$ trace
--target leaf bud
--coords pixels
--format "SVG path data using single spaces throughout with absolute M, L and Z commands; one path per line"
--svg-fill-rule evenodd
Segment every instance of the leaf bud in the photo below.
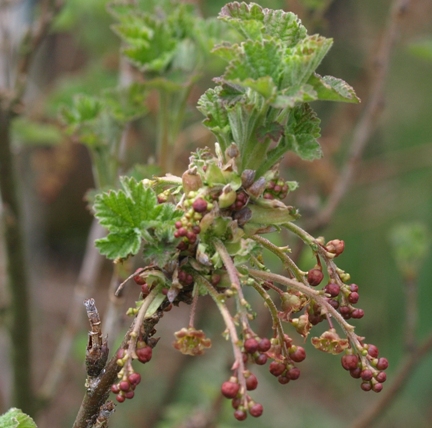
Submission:
M 227 184 L 223 189 L 221 194 L 218 199 L 219 206 L 222 210 L 223 209 L 228 207 L 234 203 L 236 199 L 236 193 L 232 188 L 230 184 Z

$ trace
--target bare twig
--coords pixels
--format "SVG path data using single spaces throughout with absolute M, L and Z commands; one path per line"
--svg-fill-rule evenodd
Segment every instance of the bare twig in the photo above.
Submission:
M 117 351 L 108 362 L 104 369 L 100 374 L 92 383 L 93 387 L 87 389 L 83 400 L 72 428 L 87 428 L 92 426 L 97 423 L 97 419 L 101 417 L 101 410 L 109 397 L 111 385 L 116 382 L 117 376 L 121 369 L 121 366 L 117 364 Z M 131 342 L 131 336 L 136 336 L 142 325 L 144 325 L 144 335 L 150 335 L 159 321 L 163 314 L 163 311 L 159 310 L 148 319 L 144 320 L 146 311 L 145 307 L 139 313 L 128 330 L 124 338 L 120 348 L 124 348 L 127 344 Z M 149 299 L 141 308 L 149 305 L 152 299 Z M 132 352 L 135 348 L 132 343 Z
M 64 369 L 70 354 L 70 350 L 82 319 L 80 315 L 82 311 L 82 302 L 88 295 L 96 281 L 103 259 L 94 246 L 94 240 L 104 236 L 104 230 L 95 219 L 94 219 L 87 241 L 86 249 L 81 268 L 74 290 L 73 300 L 72 300 L 65 328 L 62 334 L 49 370 L 40 390 L 38 396 L 44 405 L 54 397 L 59 383 L 63 374 L 66 373 Z
M 395 0 L 392 6 L 387 26 L 382 38 L 374 63 L 375 69 L 375 78 L 371 85 L 370 93 L 361 116 L 354 129 L 350 150 L 342 170 L 335 186 L 327 201 L 326 205 L 322 211 L 318 214 L 317 218 L 308 229 L 310 230 L 320 228 L 326 226 L 330 221 L 335 211 L 351 185 L 359 160 L 360 160 L 370 136 L 374 129 L 382 109 L 385 83 L 387 77 L 392 49 L 398 35 L 400 24 L 406 13 L 410 4 L 410 0 Z
M 363 412 L 361 416 L 353 423 L 352 428 L 366 428 L 371 426 L 385 413 L 385 409 L 389 407 L 396 397 L 406 384 L 408 380 L 412 375 L 419 362 L 432 350 L 432 334 L 430 334 L 420 347 L 410 354 L 400 366 L 394 378 L 393 382 L 373 405 Z

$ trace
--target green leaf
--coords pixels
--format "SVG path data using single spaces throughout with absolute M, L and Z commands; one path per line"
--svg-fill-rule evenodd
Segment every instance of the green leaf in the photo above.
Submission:
M 109 109 L 110 113 L 116 121 L 123 123 L 132 121 L 146 114 L 148 109 L 145 103 L 148 93 L 146 84 L 134 83 L 126 88 L 109 89 L 103 92 L 103 101 L 105 106 Z
M 152 189 L 144 187 L 144 184 L 130 177 L 121 177 L 122 190 L 111 191 L 97 195 L 94 202 L 95 217 L 99 220 L 100 224 L 108 229 L 109 233 L 107 237 L 96 241 L 97 248 L 110 259 L 123 258 L 137 254 L 142 242 L 152 244 L 163 242 L 173 242 L 174 224 L 181 214 L 172 204 L 158 204 L 156 193 Z
M 224 152 L 232 141 L 232 135 L 227 112 L 219 95 L 222 88 L 219 87 L 214 89 L 209 89 L 199 98 L 197 108 L 206 117 L 203 122 L 203 123 L 209 130 L 213 132 L 221 145 Z
M 303 105 L 295 108 L 291 111 L 285 131 L 285 139 L 284 144 L 287 150 L 292 150 L 303 159 L 311 161 L 319 158 L 323 155 L 317 139 L 320 135 L 320 121 L 315 113 L 308 104 L 303 104 Z
M 107 237 L 96 240 L 94 245 L 99 249 L 100 253 L 110 259 L 118 259 L 116 258 L 124 259 L 131 255 L 134 255 L 138 253 L 141 245 L 141 234 L 139 229 L 131 229 L 124 233 L 118 232 L 112 232 Z
M 264 38 L 274 38 L 279 40 L 287 47 L 293 46 L 307 35 L 306 29 L 296 15 L 290 12 L 286 12 L 279 10 L 264 9 L 257 4 L 252 3 L 248 4 L 244 3 L 232 2 L 223 7 L 219 15 L 220 19 L 226 22 L 241 33 L 244 37 L 252 39 L 261 40 Z
M 37 426 L 31 417 L 22 412 L 20 409 L 12 408 L 4 414 L 0 416 L 0 428 L 37 428 Z
M 272 102 L 272 106 L 276 108 L 291 108 L 301 103 L 309 102 L 313 101 L 317 99 L 317 93 L 312 86 L 308 84 L 304 84 L 296 87 L 290 87 L 286 90 L 280 92 L 280 95 L 277 96 L 274 102 Z
M 281 53 L 278 45 L 270 41 L 262 41 L 248 40 L 241 44 L 242 49 L 238 51 L 237 57 L 230 62 L 222 79 L 226 81 L 231 81 L 240 82 L 247 79 L 251 79 L 256 80 L 265 77 L 270 77 L 275 83 L 279 81 L 280 70 L 280 66 L 282 59 Z
M 355 103 L 359 103 L 360 99 L 356 95 L 354 89 L 344 81 L 341 79 L 336 78 L 332 76 L 326 76 L 322 77 L 315 73 L 308 79 L 308 84 L 313 87 L 317 94 L 317 99 L 321 100 L 332 101 L 341 101 Z
M 81 94 L 74 97 L 73 101 L 73 105 L 70 107 L 63 107 L 60 112 L 65 122 L 69 125 L 76 125 L 81 124 L 85 122 L 91 121 L 98 117 L 103 108 L 101 101 L 95 97 L 94 97 Z
M 148 229 L 156 230 L 158 226 L 167 228 L 169 224 L 173 229 L 175 220 L 180 215 L 171 204 L 158 204 L 155 192 L 151 189 L 145 188 L 142 182 L 137 182 L 134 178 L 122 177 L 121 182 L 123 189 L 100 194 L 95 197 L 94 205 L 95 215 L 101 225 L 107 228 L 110 232 L 107 237 L 96 241 L 97 248 L 110 259 L 123 258 L 137 254 L 142 242 L 149 239 Z
M 312 35 L 300 41 L 296 46 L 291 49 L 287 49 L 282 60 L 282 65 L 283 69 L 281 82 L 279 87 L 282 89 L 292 86 L 299 86 L 307 82 L 331 47 L 333 42 L 332 40 L 318 35 Z

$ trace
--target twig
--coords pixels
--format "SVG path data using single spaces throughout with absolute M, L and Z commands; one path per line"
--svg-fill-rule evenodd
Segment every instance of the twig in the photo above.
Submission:
M 70 350 L 77 331 L 82 320 L 80 314 L 82 311 L 82 302 L 88 295 L 96 281 L 103 259 L 94 246 L 94 240 L 103 237 L 105 232 L 95 219 L 92 224 L 88 238 L 83 261 L 75 287 L 71 305 L 68 315 L 67 321 L 59 343 L 49 370 L 45 379 L 39 391 L 38 396 L 41 405 L 46 405 L 55 395 L 59 383 L 65 372 L 65 366 L 70 355 Z
M 420 347 L 410 354 L 400 366 L 394 378 L 393 382 L 373 405 L 363 412 L 361 416 L 353 423 L 352 428 L 366 428 L 371 426 L 377 421 L 379 417 L 383 415 L 386 408 L 388 408 L 405 385 L 409 377 L 411 377 L 418 364 L 432 349 L 432 334 L 430 334 Z
M 86 392 L 72 428 L 87 428 L 92 426 L 100 415 L 101 409 L 104 404 L 107 400 L 109 396 L 111 386 L 117 378 L 117 375 L 122 368 L 117 363 L 117 351 L 111 358 L 95 382 L 93 388 L 87 388 Z M 156 290 L 153 295 L 148 297 L 143 303 L 137 316 L 131 326 L 128 330 L 119 349 L 124 349 L 129 343 L 129 351 L 133 352 L 135 349 L 135 340 L 131 340 L 132 336 L 136 338 L 140 329 L 144 323 L 145 334 L 151 333 L 163 314 L 163 311 L 158 311 L 144 322 L 146 312 L 156 292 Z
M 327 201 L 326 205 L 323 210 L 319 213 L 316 219 L 308 229 L 313 230 L 326 226 L 330 221 L 333 215 L 352 183 L 357 166 L 371 134 L 374 129 L 382 109 L 385 82 L 387 77 L 392 49 L 397 37 L 400 24 L 407 11 L 410 4 L 410 0 L 395 0 L 392 6 L 387 26 L 382 38 L 374 64 L 376 72 L 375 79 L 371 85 L 370 94 L 360 119 L 354 129 L 351 145 L 348 156 L 335 186 Z

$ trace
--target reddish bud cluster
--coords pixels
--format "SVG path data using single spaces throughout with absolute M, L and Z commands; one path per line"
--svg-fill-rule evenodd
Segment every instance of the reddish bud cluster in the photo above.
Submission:
M 234 416 L 237 420 L 242 421 L 247 418 L 247 412 L 254 417 L 258 417 L 262 415 L 263 411 L 263 406 L 260 404 L 253 401 L 247 393 L 241 391 L 240 385 L 237 377 L 232 376 L 229 381 L 224 382 L 221 387 L 221 392 L 224 397 L 231 399 L 232 407 L 235 409 Z M 255 375 L 246 370 L 245 375 L 246 387 L 248 391 L 256 389 L 258 381 Z
M 124 377 L 121 381 L 111 386 L 111 390 L 116 396 L 116 400 L 120 403 L 124 402 L 126 398 L 127 399 L 132 399 L 134 396 L 134 391 L 136 387 L 141 381 L 141 375 L 135 372 L 131 372 L 128 376 Z
M 249 200 L 249 196 L 242 190 L 241 190 L 236 193 L 236 197 L 234 202 L 228 207 L 229 210 L 234 211 L 239 211 L 247 204 Z
M 374 345 L 368 344 L 370 345 L 365 345 L 365 349 L 367 349 L 367 353 L 366 357 L 370 366 L 364 366 L 362 360 L 357 355 L 347 354 L 343 356 L 341 362 L 344 369 L 350 372 L 350 375 L 354 378 L 362 380 L 361 387 L 363 391 L 369 391 L 380 392 L 383 388 L 383 384 L 386 380 L 387 377 L 385 371 L 388 367 L 388 360 L 385 358 L 378 358 L 379 353 L 378 348 Z
M 264 199 L 278 199 L 282 200 L 283 199 L 287 196 L 289 188 L 288 186 L 283 180 L 275 178 L 268 183 L 265 191 L 263 195 Z
M 199 224 L 204 215 L 212 208 L 211 202 L 201 197 L 192 196 L 185 200 L 185 207 L 188 208 L 182 218 L 178 221 L 175 224 L 176 231 L 174 233 L 174 238 L 181 238 L 180 242 L 177 246 L 178 250 L 184 251 L 194 246 L 197 241 L 198 236 L 201 231 Z

